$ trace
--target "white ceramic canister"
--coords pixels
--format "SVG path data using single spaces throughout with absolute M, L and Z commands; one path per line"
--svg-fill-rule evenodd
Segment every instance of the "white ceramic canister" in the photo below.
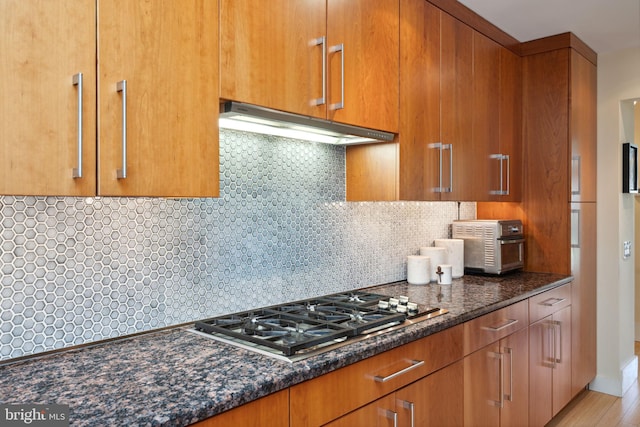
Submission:
M 407 257 L 407 281 L 409 284 L 420 285 L 424 285 L 430 283 L 430 258 L 426 256 L 412 255 Z
M 428 256 L 431 260 L 430 272 L 430 277 L 431 281 L 438 282 L 438 275 L 436 274 L 436 270 L 438 265 L 447 264 L 446 257 L 446 249 L 439 247 L 420 247 L 420 255 L 424 256 Z
M 441 247 L 445 248 L 447 253 L 446 264 L 452 265 L 452 275 L 453 279 L 462 277 L 464 274 L 464 241 L 461 239 L 436 239 L 434 243 L 436 247 Z

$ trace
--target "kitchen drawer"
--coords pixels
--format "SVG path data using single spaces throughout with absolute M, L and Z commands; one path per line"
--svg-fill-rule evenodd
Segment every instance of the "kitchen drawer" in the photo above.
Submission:
M 481 348 L 513 333 L 529 325 L 529 311 L 527 299 L 464 323 L 464 354 L 467 355 Z
M 297 385 L 290 387 L 290 403 L 291 427 L 322 425 L 415 381 L 462 358 L 462 324 L 418 340 Z
M 571 283 L 569 283 L 529 298 L 529 306 L 530 322 L 533 323 L 547 316 L 552 314 L 565 307 L 571 305 Z

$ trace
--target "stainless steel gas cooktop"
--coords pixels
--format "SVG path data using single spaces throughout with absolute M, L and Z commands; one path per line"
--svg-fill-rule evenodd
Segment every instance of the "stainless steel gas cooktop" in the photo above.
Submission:
M 195 323 L 195 327 L 192 331 L 208 337 L 291 362 L 299 360 L 337 347 L 346 343 L 363 339 L 374 333 L 381 333 L 419 321 L 447 313 L 444 309 L 422 306 L 408 301 L 406 297 L 391 298 L 385 295 L 356 291 L 336 294 L 202 320 Z

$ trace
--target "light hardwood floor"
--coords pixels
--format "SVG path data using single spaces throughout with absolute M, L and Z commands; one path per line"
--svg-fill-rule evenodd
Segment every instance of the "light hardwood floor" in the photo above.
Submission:
M 585 391 L 578 396 L 545 427 L 566 427 L 570 426 L 585 427 L 623 427 L 640 426 L 640 386 L 637 380 L 621 398 L 593 391 Z M 640 356 L 640 342 L 635 342 L 635 353 Z

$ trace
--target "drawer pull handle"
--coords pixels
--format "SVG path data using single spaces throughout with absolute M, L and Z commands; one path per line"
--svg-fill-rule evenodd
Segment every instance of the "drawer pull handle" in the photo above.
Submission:
M 495 332 L 503 330 L 511 326 L 516 324 L 520 320 L 514 319 L 507 319 L 503 324 L 496 326 L 490 326 L 482 328 L 485 329 Z
M 411 360 L 411 365 L 403 369 L 396 372 L 385 377 L 379 376 L 377 375 L 373 377 L 375 381 L 383 383 L 397 377 L 421 366 L 426 362 L 423 361 Z
M 546 300 L 539 303 L 539 305 L 551 307 L 561 303 L 565 301 L 567 299 L 565 298 L 550 298 Z

